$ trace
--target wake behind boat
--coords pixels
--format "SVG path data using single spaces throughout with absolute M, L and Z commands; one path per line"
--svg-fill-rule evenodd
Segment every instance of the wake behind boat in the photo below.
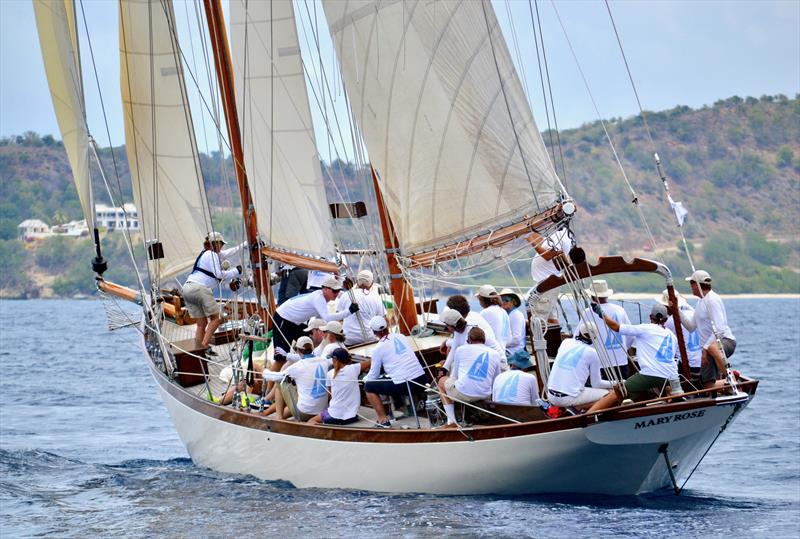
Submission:
M 591 264 L 576 243 L 572 223 L 577 207 L 557 174 L 538 131 L 490 2 L 321 2 L 327 25 L 305 3 L 231 1 L 231 47 L 219 1 L 206 0 L 194 10 L 207 56 L 204 64 L 209 88 L 201 87 L 198 68 L 181 44 L 172 3 L 152 0 L 120 0 L 120 78 L 133 192 L 141 216 L 146 272 L 136 275 L 138 291 L 106 281 L 99 230 L 94 225 L 90 154 L 101 165 L 85 119 L 77 20 L 72 2 L 33 1 L 54 105 L 87 221 L 94 230 L 96 253 L 93 266 L 114 327 L 135 325 L 121 318 L 115 302 L 118 297 L 142 304 L 139 328 L 148 365 L 176 428 L 195 464 L 218 470 L 289 482 L 297 486 L 453 494 L 570 492 L 636 494 L 671 487 L 678 493 L 722 433 L 754 396 L 758 383 L 728 368 L 726 355 L 717 383 L 699 383 L 690 365 L 679 302 L 670 270 L 658 261 L 608 257 Z M 534 286 L 525 298 L 524 328 L 518 350 L 536 372 L 536 399 L 519 406 L 462 393 L 457 379 L 464 349 L 487 350 L 470 364 L 469 375 L 479 381 L 515 362 L 506 326 L 480 327 L 463 297 L 437 312 L 444 281 L 503 267 L 532 253 Z M 659 325 L 671 318 L 674 343 L 659 352 L 672 372 L 654 392 L 635 391 L 611 352 L 615 345 L 597 338 L 615 324 L 590 317 L 589 308 L 600 313 L 596 276 L 645 271 L 664 277 L 666 299 Z M 554 387 L 551 373 L 560 366 L 559 351 L 574 335 L 562 332 L 557 309 L 561 295 L 572 299 L 582 324 L 574 337 L 589 339 L 618 401 L 602 408 L 553 404 L 558 398 L 575 397 Z M 219 129 L 220 152 L 231 150 L 242 212 L 237 247 L 225 250 L 200 170 L 193 116 L 209 114 Z M 350 199 L 347 177 L 325 178 L 338 191 L 335 203 L 326 196 L 315 128 L 343 161 L 355 163 L 369 200 Z M 372 367 L 385 340 L 393 342 L 395 359 L 411 349 L 416 374 L 396 380 L 373 379 Z M 634 355 L 623 349 L 624 367 L 648 372 L 648 359 L 639 346 Z M 728 353 L 727 336 L 713 321 L 707 350 Z M 337 63 L 325 68 L 319 30 L 329 29 Z M 205 111 L 190 110 L 189 94 L 206 92 Z M 324 409 L 303 409 L 303 383 Z M 333 106 L 336 76 L 346 99 L 344 113 Z M 301 48 L 296 17 L 315 29 Z M 302 285 L 288 293 L 297 269 L 308 272 Z M 315 126 L 312 103 L 325 121 Z M 172 279 L 192 268 L 176 289 Z M 485 290 L 485 298 L 515 296 Z M 381 298 L 369 311 L 368 294 Z M 312 314 L 325 323 L 312 328 Z

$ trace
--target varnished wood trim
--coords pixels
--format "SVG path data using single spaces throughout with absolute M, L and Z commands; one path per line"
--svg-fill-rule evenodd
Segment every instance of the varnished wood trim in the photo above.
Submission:
M 575 267 L 580 278 L 596 277 L 605 274 L 621 273 L 644 272 L 658 272 L 661 267 L 657 262 L 647 259 L 637 258 L 627 261 L 624 257 L 618 256 L 600 257 L 597 264 L 591 266 L 585 262 L 580 264 L 576 264 Z M 565 284 L 567 280 L 562 276 L 552 275 L 539 283 L 536 289 L 540 294 L 549 290 L 556 288 Z

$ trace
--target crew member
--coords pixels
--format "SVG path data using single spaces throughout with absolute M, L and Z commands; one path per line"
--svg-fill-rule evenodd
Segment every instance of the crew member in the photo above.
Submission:
M 632 338 L 624 337 L 610 329 L 588 306 L 583 313 L 583 318 L 589 325 L 597 328 L 598 338 L 593 340 L 593 346 L 602 360 L 601 374 L 605 380 L 616 380 L 628 378 L 628 356 L 627 351 L 632 342 Z M 599 304 L 604 315 L 614 320 L 619 324 L 631 324 L 625 309 L 619 305 L 608 303 L 608 299 L 613 295 L 614 290 L 610 288 L 605 280 L 593 280 L 591 286 L 584 291 L 591 297 L 594 302 Z
M 349 293 L 341 293 L 336 306 L 338 312 L 348 311 L 343 320 L 343 325 L 345 336 L 345 345 L 349 347 L 373 340 L 373 334 L 368 325 L 369 320 L 377 316 L 385 316 L 386 310 L 378 291 L 372 289 L 374 280 L 372 272 L 368 270 L 360 270 L 356 277 L 356 286 L 352 291 L 353 299 Z M 352 309 L 354 304 L 358 309 Z
M 447 299 L 447 307 L 440 319 L 453 334 L 453 338 L 443 343 L 440 351 L 448 356 L 443 367 L 449 371 L 457 348 L 466 342 L 470 327 L 479 327 L 484 333 L 485 344 L 497 352 L 501 359 L 501 367 L 503 371 L 508 369 L 505 353 L 505 347 L 499 343 L 491 327 L 482 316 L 470 310 L 469 301 L 462 295 L 454 295 Z M 446 320 L 443 314 L 449 310 L 454 311 Z M 464 320 L 463 324 L 457 321 L 460 317 Z
M 592 342 L 597 333 L 593 326 L 583 322 L 578 325 L 575 337 L 566 339 L 562 342 L 559 348 L 547 382 L 547 389 L 548 399 L 551 404 L 561 407 L 586 407 L 603 398 L 612 386 L 611 382 L 603 379 L 601 375 L 600 363 L 597 352 L 592 346 Z M 590 381 L 591 387 L 586 387 L 587 377 Z
M 566 229 L 553 231 L 547 238 L 536 232 L 531 233 L 527 239 L 534 248 L 537 254 L 531 262 L 531 271 L 534 287 L 552 275 L 559 275 L 568 260 L 568 254 L 572 246 L 572 242 Z M 546 292 L 540 296 L 535 309 L 538 314 L 547 315 L 548 324 L 558 324 L 557 303 L 559 292 L 559 287 Z
M 533 367 L 529 355 L 525 350 L 512 353 L 508 358 L 509 370 L 498 375 L 494 381 L 492 391 L 492 400 L 495 402 L 518 405 L 535 405 L 538 398 L 538 382 L 535 375 L 525 371 Z
M 477 291 L 476 296 L 482 308 L 479 314 L 484 318 L 491 327 L 498 342 L 503 348 L 505 354 L 507 344 L 511 337 L 509 314 L 501 307 L 501 298 L 493 285 L 482 285 Z
M 690 371 L 693 379 L 699 379 L 701 369 L 702 349 L 700 341 L 699 333 L 696 329 L 692 331 L 684 328 L 684 339 Z M 694 309 L 679 292 L 675 292 L 681 314 L 689 317 L 693 316 Z M 665 306 L 669 306 L 669 300 L 668 291 L 664 290 L 661 295 L 653 298 L 659 303 Z M 666 328 L 675 333 L 674 317 L 670 316 L 665 325 Z
M 519 308 L 521 304 L 520 296 L 507 288 L 500 291 L 501 301 L 501 307 L 509 314 L 510 330 L 511 336 L 507 344 L 506 349 L 508 354 L 512 355 L 517 352 L 525 350 L 526 328 L 526 318 L 524 313 Z

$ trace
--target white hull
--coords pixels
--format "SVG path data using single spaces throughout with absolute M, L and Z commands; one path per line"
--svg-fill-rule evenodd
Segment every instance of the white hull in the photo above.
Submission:
M 159 390 L 180 437 L 195 464 L 223 472 L 252 475 L 264 480 L 285 480 L 298 487 L 343 488 L 402 493 L 465 494 L 597 493 L 631 495 L 671 487 L 670 477 L 659 447 L 668 442 L 668 452 L 679 485 L 685 480 L 713 442 L 722 427 L 747 404 L 747 399 L 736 404 L 723 402 L 700 409 L 600 423 L 582 428 L 488 440 L 422 443 L 382 443 L 326 440 L 278 433 L 239 425 L 209 416 L 187 405 L 157 383 Z

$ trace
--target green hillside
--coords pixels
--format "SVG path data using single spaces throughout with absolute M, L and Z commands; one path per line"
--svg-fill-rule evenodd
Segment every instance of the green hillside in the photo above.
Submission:
M 724 292 L 800 292 L 797 268 L 800 254 L 797 237 L 800 208 L 800 96 L 790 99 L 781 95 L 742 99 L 736 96 L 696 110 L 681 106 L 666 111 L 646 113 L 656 149 L 662 159 L 674 198 L 683 202 L 690 212 L 685 230 L 695 252 L 696 263 L 714 272 Z M 657 253 L 648 252 L 647 238 L 599 121 L 559 133 L 561 145 L 552 147 L 560 176 L 579 207 L 575 225 L 576 237 L 592 256 L 614 253 L 660 256 L 680 275 L 689 267 L 676 248 L 677 233 L 654 163 L 651 145 L 640 117 L 610 120 L 605 124 L 656 238 Z M 43 291 L 62 295 L 92 290 L 88 260 L 91 251 L 89 241 L 55 240 L 27 248 L 17 241 L 17 223 L 32 217 L 52 224 L 82 217 L 62 143 L 52 137 L 31 132 L 0 140 L 0 261 L 0 287 L 5 295 L 36 294 Z M 200 156 L 210 203 L 215 207 L 215 226 L 226 231 L 237 226 L 236 191 L 230 158 L 222 161 L 219 154 Z M 364 192 L 369 179 L 348 163 L 323 164 L 325 178 L 338 178 L 326 184 L 329 200 L 341 200 L 345 190 L 353 199 L 373 202 Z M 129 173 L 124 147 L 101 150 L 101 158 L 116 200 L 131 201 Z M 109 233 L 107 251 L 115 277 L 124 281 L 129 265 L 121 239 Z M 653 284 L 644 277 L 618 279 L 617 286 L 626 291 L 652 289 Z M 338 222 L 339 236 L 353 243 L 352 224 Z M 105 185 L 95 183 L 97 202 L 108 202 Z M 546 144 L 556 140 L 555 134 L 543 133 Z M 100 175 L 94 170 L 93 180 L 99 182 Z

